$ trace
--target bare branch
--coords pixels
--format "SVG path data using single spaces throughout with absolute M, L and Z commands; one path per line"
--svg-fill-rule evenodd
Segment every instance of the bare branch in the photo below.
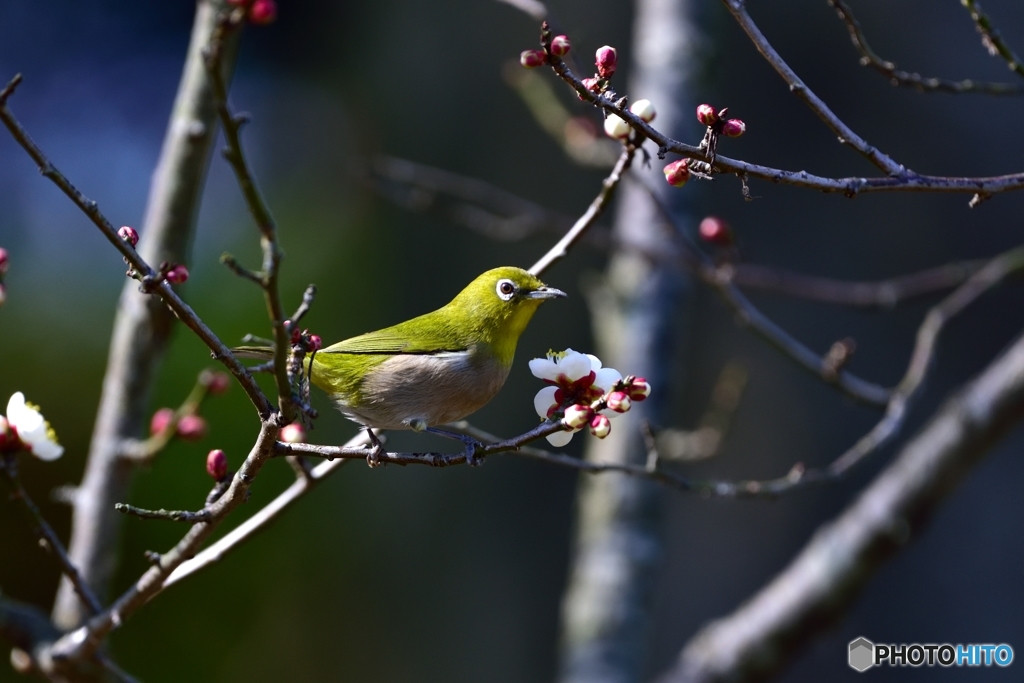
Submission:
M 898 69 L 895 63 L 883 59 L 876 54 L 869 45 L 859 22 L 854 16 L 850 7 L 842 0 L 828 0 L 848 29 L 852 43 L 861 54 L 860 65 L 869 66 L 889 79 L 891 85 L 913 88 L 923 93 L 942 92 L 959 94 L 964 93 L 975 93 L 991 95 L 1017 95 L 1024 94 L 1024 87 L 1012 84 L 980 82 L 969 79 L 958 81 L 939 78 L 926 78 L 917 73 L 906 72 Z
M 211 519 L 211 513 L 209 509 L 203 509 L 195 512 L 176 510 L 167 510 L 163 509 L 153 510 L 146 509 L 122 503 L 116 503 L 114 507 L 116 511 L 145 519 L 156 519 L 169 520 L 189 523 L 194 524 L 201 522 L 209 522 Z
M 41 546 L 49 552 L 57 560 L 62 572 L 69 580 L 82 603 L 90 614 L 96 614 L 102 609 L 102 605 L 92 590 L 83 579 L 79 571 L 69 557 L 63 544 L 21 483 L 18 471 L 18 463 L 14 453 L 0 454 L 0 468 L 11 489 L 11 500 L 19 504 L 24 510 L 29 520 L 31 529 Z
M 567 233 L 546 253 L 534 264 L 530 267 L 529 272 L 534 275 L 539 276 L 552 265 L 565 257 L 572 246 L 581 239 L 588 229 L 592 226 L 611 200 L 623 175 L 629 168 L 637 148 L 631 144 L 627 143 L 624 148 L 610 175 L 603 181 L 601 190 L 584 213 Z
M 1003 40 L 989 18 L 981 9 L 980 5 L 974 0 L 961 0 L 961 4 L 968 10 L 977 30 L 982 38 L 982 42 L 990 55 L 1002 57 L 1007 63 L 1009 69 L 1024 78 L 1024 63 Z
M 1024 337 L 1019 337 L 1012 346 L 944 406 L 921 432 L 905 446 L 892 464 L 834 521 L 820 528 L 804 549 L 777 577 L 732 614 L 708 625 L 686 645 L 675 667 L 662 678 L 663 683 L 733 682 L 763 680 L 782 668 L 804 646 L 823 631 L 823 626 L 838 619 L 885 558 L 899 551 L 967 472 L 1024 416 Z

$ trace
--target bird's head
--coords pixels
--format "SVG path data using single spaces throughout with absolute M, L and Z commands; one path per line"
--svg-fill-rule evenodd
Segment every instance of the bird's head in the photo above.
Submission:
M 517 267 L 500 267 L 488 271 L 480 275 L 457 295 L 447 307 L 456 324 L 472 327 L 479 338 L 501 348 L 511 342 L 511 347 L 508 351 L 509 361 L 517 341 L 540 304 L 549 299 L 567 296 L 564 292 L 546 285 L 529 272 Z

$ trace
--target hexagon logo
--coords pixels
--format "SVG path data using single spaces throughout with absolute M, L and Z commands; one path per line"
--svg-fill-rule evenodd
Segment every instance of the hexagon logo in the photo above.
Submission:
M 849 655 L 848 662 L 850 667 L 859 672 L 863 672 L 873 666 L 874 652 L 874 644 L 865 638 L 860 637 L 849 643 Z

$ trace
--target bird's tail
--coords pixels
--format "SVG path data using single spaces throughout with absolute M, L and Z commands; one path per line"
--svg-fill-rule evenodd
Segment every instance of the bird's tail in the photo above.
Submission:
M 244 358 L 266 360 L 272 359 L 274 351 L 272 347 L 266 346 L 241 346 L 230 349 L 238 358 Z

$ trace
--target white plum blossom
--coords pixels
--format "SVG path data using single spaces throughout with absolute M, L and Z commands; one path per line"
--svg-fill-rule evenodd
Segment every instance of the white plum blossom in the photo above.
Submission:
M 530 361 L 529 366 L 533 375 L 549 384 L 539 391 L 534 399 L 535 410 L 542 419 L 548 419 L 558 411 L 572 405 L 588 405 L 605 395 L 622 379 L 622 375 L 614 368 L 604 368 L 601 361 L 595 355 L 579 353 L 569 348 L 562 352 L 549 352 L 545 358 L 537 358 Z M 570 430 L 556 432 L 546 437 L 553 446 L 560 447 L 570 442 L 573 432 L 581 430 L 585 424 Z M 612 417 L 619 414 L 605 408 L 601 413 Z
M 37 406 L 26 402 L 23 392 L 17 392 L 10 397 L 7 407 L 6 421 L 21 444 L 34 455 L 42 460 L 51 461 L 61 457 L 65 449 L 58 443 L 55 432 L 49 424 L 43 417 Z

